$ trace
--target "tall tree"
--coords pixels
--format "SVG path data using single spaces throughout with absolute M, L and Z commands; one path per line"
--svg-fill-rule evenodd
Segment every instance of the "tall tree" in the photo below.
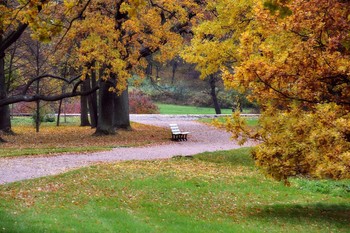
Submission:
M 236 1 L 226 0 L 214 0 L 207 3 L 205 16 L 201 23 L 193 28 L 193 37 L 185 48 L 181 53 L 182 59 L 183 57 L 186 62 L 195 64 L 197 70 L 201 73 L 200 78 L 209 82 L 211 89 L 210 94 L 212 98 L 216 112 L 219 112 L 219 103 L 218 105 L 215 89 L 215 80 L 214 76 L 221 78 L 223 69 L 231 70 L 231 67 L 239 61 L 239 39 L 242 33 L 252 27 L 253 12 L 252 10 L 257 0 L 240 0 Z
M 279 179 L 285 179 L 290 176 L 301 174 L 338 179 L 350 177 L 350 91 L 350 52 L 349 48 L 350 34 L 350 26 L 348 22 L 350 11 L 350 2 L 337 0 L 296 0 L 286 3 L 281 1 L 269 2 L 259 6 L 256 12 L 257 27 L 243 35 L 241 55 L 244 60 L 236 70 L 236 74 L 226 78 L 239 80 L 246 89 L 249 85 L 252 91 L 252 96 L 264 106 L 265 110 L 262 130 L 259 134 L 264 143 L 256 149 L 255 156 L 257 162 L 270 174 Z
M 114 127 L 117 129 L 124 129 L 129 130 L 131 129 L 129 113 L 129 105 L 128 88 L 127 88 L 119 95 L 115 95 L 114 104 L 114 112 L 115 116 L 114 121 Z
M 99 136 L 100 135 L 104 135 L 115 134 L 114 119 L 114 106 L 115 102 L 114 99 L 115 97 L 113 92 L 109 91 L 113 86 L 108 80 L 104 80 L 100 79 L 99 82 L 100 89 L 99 92 L 98 105 L 102 107 L 98 107 L 98 114 L 99 118 L 96 130 L 95 135 Z
M 191 26 L 192 20 L 200 9 L 194 2 L 188 1 L 169 1 L 166 3 L 162 1 L 97 1 L 90 4 L 84 16 L 84 20 L 79 21 L 79 26 L 72 36 L 75 37 L 79 36 L 84 37 L 79 46 L 77 53 L 81 61 L 86 62 L 90 62 L 95 61 L 94 66 L 89 67 L 85 67 L 84 73 L 88 73 L 92 70 L 99 70 L 103 65 L 104 71 L 101 75 L 103 80 L 110 80 L 114 85 L 107 88 L 100 89 L 100 92 L 107 91 L 114 91 L 118 96 L 114 98 L 115 102 L 105 101 L 99 102 L 99 108 L 105 109 L 110 111 L 109 115 L 114 115 L 113 127 L 130 128 L 130 122 L 128 110 L 128 102 L 127 81 L 133 74 L 144 75 L 144 69 L 147 63 L 145 58 L 153 53 L 156 60 L 164 60 L 171 58 L 178 52 L 184 40 L 180 33 L 185 33 Z M 106 122 L 110 122 L 108 114 L 99 114 L 98 125 L 101 124 L 105 127 L 97 127 L 96 134 L 99 134 L 99 130 L 106 127 Z M 110 130 L 103 130 L 102 135 L 106 132 L 113 132 Z M 110 95 L 104 94 L 100 93 L 100 96 Z M 107 83 L 99 82 L 105 86 Z
M 4 105 L 6 106 L 0 106 L 0 130 L 7 133 L 11 133 L 12 132 L 11 127 L 10 113 L 10 109 L 8 105 Z M 6 99 L 7 97 L 7 90 L 5 72 L 5 52 L 0 50 L 0 99 Z M 0 44 L 3 40 L 3 38 L 1 30 L 0 33 Z
M 62 4 L 61 2 L 44 0 L 26 3 L 21 1 L 0 1 L 1 16 L 0 21 L 0 55 L 1 64 L 2 64 L 7 50 L 19 39 L 27 28 L 31 28 L 31 36 L 38 40 L 49 41 L 62 30 L 63 21 L 67 21 L 67 28 L 66 33 L 71 28 L 74 21 L 83 13 L 90 1 L 75 3 Z M 20 101 L 35 101 L 40 99 L 52 100 L 77 95 L 77 92 L 58 96 L 42 96 L 44 95 L 29 96 L 27 92 L 26 92 L 14 97 L 13 96 L 2 98 L 0 98 L 0 105 L 4 110 L 8 104 Z M 40 77 L 36 77 L 28 81 L 24 89 L 28 90 L 29 86 L 33 84 L 37 80 L 45 78 L 62 79 L 54 75 L 45 74 Z M 5 77 L 4 75 L 3 66 L 1 66 L 0 76 L 1 83 Z M 65 10 L 68 12 L 73 12 L 74 17 L 70 18 L 66 17 Z M 5 119 L 7 114 L 1 114 L 0 118 Z M 3 96 L 7 94 L 2 92 Z M 3 88 L 4 84 L 0 87 Z
M 243 143 L 248 137 L 258 139 L 261 143 L 255 149 L 253 154 L 257 164 L 274 178 L 287 181 L 289 176 L 302 175 L 340 179 L 350 177 L 350 80 L 349 76 L 350 66 L 350 26 L 348 22 L 350 13 L 350 2 L 339 0 L 302 0 L 284 1 L 257 1 L 245 15 L 250 15 L 243 21 L 248 24 L 243 30 L 237 31 L 234 26 L 221 21 L 221 30 L 218 26 L 213 31 L 218 34 L 226 35 L 223 40 L 213 40 L 218 46 L 211 46 L 219 53 L 223 52 L 221 48 L 228 47 L 227 51 L 234 51 L 227 57 L 234 62 L 234 67 L 226 66 L 224 73 L 224 79 L 226 86 L 249 92 L 250 98 L 257 101 L 261 106 L 263 111 L 260 121 L 260 126 L 257 131 L 245 126 L 242 120 L 235 116 L 235 121 L 228 123 L 228 128 L 236 138 L 241 138 Z M 201 27 L 216 26 L 220 18 L 235 19 L 237 15 L 232 12 L 217 11 L 215 17 L 204 22 Z M 194 48 L 198 54 L 207 52 L 205 47 L 195 41 Z M 208 74 L 210 68 L 203 67 L 203 75 Z M 227 40 L 231 40 L 231 44 L 225 44 Z M 226 0 L 218 1 L 227 4 Z
M 34 29 L 33 32 L 33 36 L 36 36 L 41 39 L 44 39 L 56 33 L 60 28 L 52 25 L 54 24 L 47 24 L 44 18 L 40 19 L 39 16 L 41 11 L 48 5 L 48 1 L 45 0 L 26 3 L 19 1 L 9 1 L 1 0 L 0 3 L 1 16 L 0 21 L 0 101 L 7 99 L 4 65 L 6 50 L 19 39 L 28 26 Z M 7 132 L 12 132 L 11 128 L 9 105 L 0 105 L 0 130 Z
M 97 95 L 95 91 L 88 96 L 89 113 L 90 113 L 91 126 L 92 128 L 96 128 L 97 127 L 98 117 L 98 110 L 97 99 Z M 88 79 L 87 91 L 89 91 L 97 87 L 96 75 L 96 71 L 92 71 L 91 76 L 92 77 Z M 91 82 L 91 86 L 90 84 Z
M 210 93 L 214 106 L 216 114 L 221 114 L 221 109 L 218 101 L 217 96 L 216 84 L 217 80 L 214 74 L 211 74 L 209 77 Z
M 42 74 L 46 73 L 47 63 L 48 58 L 49 54 L 43 52 L 48 48 L 39 41 L 33 41 L 27 33 L 23 33 L 21 41 L 24 45 L 18 50 L 21 50 L 22 54 L 20 58 L 21 63 L 23 63 L 22 68 L 21 66 L 20 72 L 25 75 L 24 79 L 26 80 L 37 77 Z M 36 100 L 35 120 L 35 124 L 36 132 L 39 132 L 39 128 L 41 123 L 41 118 L 42 112 L 41 107 L 40 100 Z M 33 92 L 37 95 L 46 92 L 41 88 L 42 84 L 39 78 L 35 83 L 35 85 Z
M 80 113 L 80 119 L 81 121 L 80 126 L 90 126 L 90 124 L 88 116 L 88 97 L 86 96 L 81 96 L 80 99 L 80 104 L 81 108 Z M 91 80 L 84 80 L 80 87 L 82 92 L 89 90 L 89 81 Z

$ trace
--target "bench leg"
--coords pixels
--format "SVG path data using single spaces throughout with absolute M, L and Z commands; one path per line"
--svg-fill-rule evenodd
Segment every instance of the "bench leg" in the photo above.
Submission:
M 172 134 L 172 136 L 171 140 L 176 141 L 187 141 L 187 134 Z

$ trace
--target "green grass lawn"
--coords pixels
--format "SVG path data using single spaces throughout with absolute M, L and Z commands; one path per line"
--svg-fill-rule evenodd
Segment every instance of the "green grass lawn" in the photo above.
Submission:
M 213 108 L 204 107 L 186 106 L 177 105 L 167 104 L 157 104 L 158 108 L 159 106 L 160 114 L 215 114 L 215 109 Z M 231 114 L 233 110 L 229 109 L 222 109 L 222 114 Z
M 31 126 L 35 127 L 35 124 L 32 117 L 24 116 L 20 116 L 22 117 L 12 117 L 11 120 L 11 124 L 14 126 Z M 64 126 L 67 125 L 80 125 L 80 117 L 76 116 L 70 116 L 64 117 L 63 114 L 60 118 L 60 125 Z M 42 122 L 40 125 L 40 127 L 49 126 L 56 126 L 56 124 L 57 116 L 55 122 Z
M 219 117 L 214 119 L 210 118 L 202 118 L 197 121 L 199 121 L 204 123 L 208 123 L 210 124 L 214 122 L 214 121 L 218 121 L 220 123 L 225 123 L 227 117 Z M 258 126 L 259 120 L 258 118 L 245 118 L 247 122 L 247 125 L 252 126 Z
M 249 147 L 237 150 L 202 154 L 191 157 L 180 157 L 169 160 L 151 161 L 133 161 L 110 164 L 102 164 L 73 171 L 61 175 L 31 180 L 0 186 L 0 232 L 175 232 L 306 232 L 350 232 L 350 181 L 312 181 L 304 179 L 293 179 L 289 188 L 280 183 L 266 178 L 255 168 L 249 154 Z
M 40 155 L 47 156 L 60 154 L 65 153 L 86 153 L 91 152 L 89 153 L 95 152 L 112 150 L 115 147 L 109 146 L 111 147 L 105 146 L 89 146 L 87 147 L 73 147 L 51 148 L 0 148 L 0 157 L 12 157 L 25 156 Z

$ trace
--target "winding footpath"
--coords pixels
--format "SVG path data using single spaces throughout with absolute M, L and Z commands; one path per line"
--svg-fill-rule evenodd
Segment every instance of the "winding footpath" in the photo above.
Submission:
M 69 170 L 91 165 L 102 162 L 109 162 L 131 160 L 143 160 L 166 159 L 178 155 L 191 155 L 208 151 L 227 150 L 241 147 L 234 141 L 230 140 L 230 134 L 223 131 L 207 125 L 199 123 L 195 121 L 199 116 L 137 115 L 131 115 L 131 120 L 137 122 L 169 128 L 169 123 L 177 123 L 181 130 L 192 132 L 189 136 L 189 140 L 184 142 L 174 142 L 169 140 L 167 144 L 130 148 L 115 148 L 110 151 L 85 154 L 63 154 L 49 157 L 37 156 L 10 158 L 0 158 L 0 184 L 4 184 L 17 181 L 57 174 L 65 172 Z

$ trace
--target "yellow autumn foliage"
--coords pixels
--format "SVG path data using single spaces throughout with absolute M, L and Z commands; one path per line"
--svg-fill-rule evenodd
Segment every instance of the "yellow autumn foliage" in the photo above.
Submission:
M 170 59 L 179 53 L 184 40 L 182 36 L 175 29 L 183 24 L 189 23 L 189 16 L 190 12 L 199 13 L 200 11 L 198 4 L 187 0 L 177 0 L 165 1 L 161 0 L 151 1 L 142 0 L 122 1 L 117 2 L 108 0 L 109 1 L 92 1 L 85 10 L 83 19 L 74 22 L 74 27 L 71 28 L 66 37 L 64 43 L 70 44 L 75 43 L 73 53 L 76 58 L 75 67 L 82 68 L 83 76 L 91 74 L 91 71 L 98 71 L 104 80 L 111 79 L 116 85 L 110 90 L 120 93 L 127 87 L 127 80 L 135 74 L 143 77 L 147 63 L 144 58 L 145 54 L 154 54 L 154 60 L 163 61 Z M 67 9 L 74 9 L 70 11 L 73 17 L 77 7 L 70 0 L 66 4 Z
M 304 111 L 301 106 L 295 106 L 291 109 L 287 111 L 277 111 L 273 108 L 266 109 L 260 120 L 261 128 L 259 133 L 260 139 L 263 143 L 255 148 L 254 155 L 257 165 L 261 166 L 266 172 L 275 178 L 280 179 L 285 179 L 290 176 L 303 175 L 321 178 L 346 179 L 350 179 L 350 139 L 350 113 L 333 103 L 320 105 L 312 112 Z
M 259 103 L 262 111 L 259 127 L 255 130 L 247 126 L 237 112 L 227 124 L 227 130 L 233 133 L 233 137 L 244 142 L 252 138 L 260 142 L 253 153 L 256 163 L 269 175 L 280 180 L 285 180 L 291 176 L 302 175 L 321 178 L 346 179 L 350 178 L 350 30 L 349 18 L 350 12 L 350 3 L 346 1 L 334 0 L 252 1 L 239 1 L 219 0 L 208 5 L 216 13 L 208 18 L 195 29 L 196 36 L 192 44 L 186 49 L 184 57 L 189 61 L 196 63 L 203 76 L 222 70 L 225 87 L 236 89 L 249 94 L 249 99 Z M 224 6 L 229 6 L 226 10 Z
M 235 63 L 239 60 L 238 51 L 239 39 L 242 32 L 251 26 L 252 8 L 257 0 L 240 0 L 236 1 L 228 0 L 215 0 L 211 1 L 208 1 L 205 14 L 204 19 L 200 24 L 193 29 L 194 37 L 189 45 L 181 52 L 181 56 L 188 62 L 196 64 L 196 68 L 201 72 L 201 78 L 203 79 L 210 75 L 218 72 L 222 69 Z

